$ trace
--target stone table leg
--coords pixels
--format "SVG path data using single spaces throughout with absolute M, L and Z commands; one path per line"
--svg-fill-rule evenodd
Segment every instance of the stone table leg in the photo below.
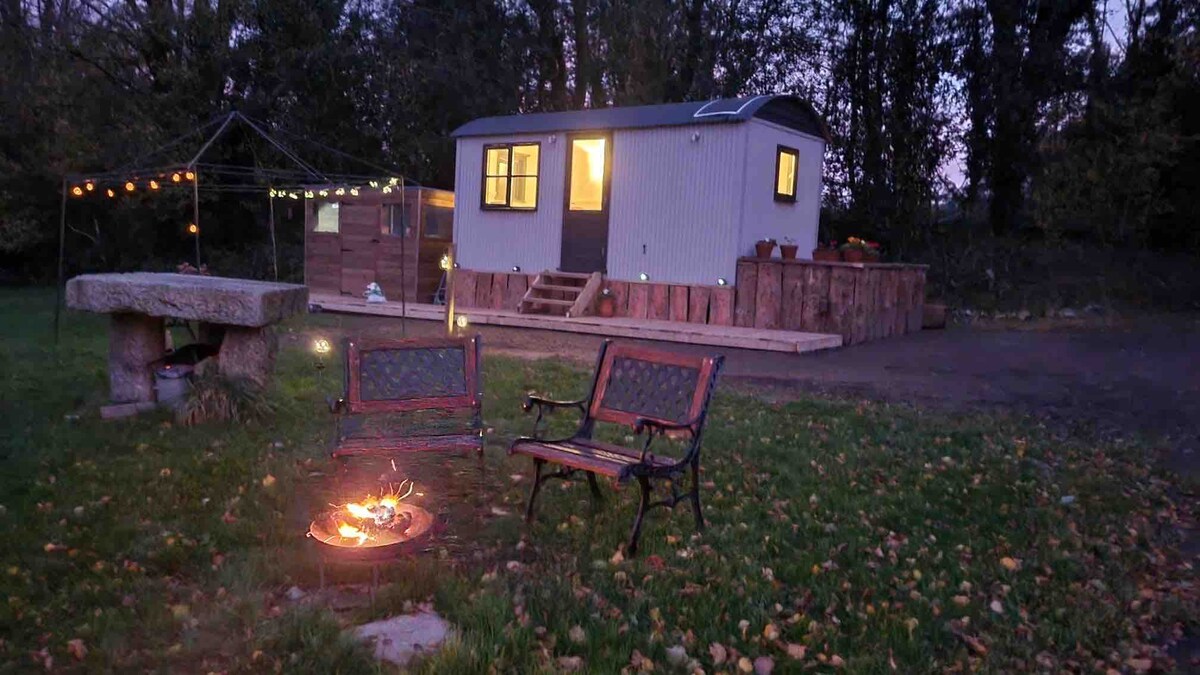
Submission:
M 153 375 L 150 364 L 164 355 L 164 322 L 162 318 L 132 313 L 113 313 L 110 320 L 109 343 L 109 363 L 110 393 L 113 401 L 119 403 L 154 401 Z
M 219 357 L 220 371 L 225 377 L 250 379 L 260 386 L 265 386 L 269 380 L 274 364 L 277 347 L 276 335 L 270 326 L 256 328 L 237 326 L 224 326 L 224 337 L 221 343 Z

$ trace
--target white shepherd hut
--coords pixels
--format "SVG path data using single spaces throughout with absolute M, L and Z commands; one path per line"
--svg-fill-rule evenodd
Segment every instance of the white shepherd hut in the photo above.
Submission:
M 798 244 L 801 258 L 807 258 L 817 242 L 822 163 L 828 132 L 808 102 L 790 95 L 765 95 L 725 100 L 491 117 L 474 120 L 453 131 L 456 147 L 454 238 L 460 268 L 482 272 L 598 272 L 613 280 L 713 285 L 733 283 L 738 257 L 753 255 L 755 242 L 767 238 Z

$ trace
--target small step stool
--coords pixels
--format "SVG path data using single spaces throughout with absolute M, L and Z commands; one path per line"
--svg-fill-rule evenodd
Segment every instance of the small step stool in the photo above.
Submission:
M 603 276 L 599 273 L 573 273 L 546 270 L 538 275 L 523 297 L 518 309 L 519 313 L 556 315 L 566 317 L 587 315 L 592 313 L 595 299 L 600 290 Z

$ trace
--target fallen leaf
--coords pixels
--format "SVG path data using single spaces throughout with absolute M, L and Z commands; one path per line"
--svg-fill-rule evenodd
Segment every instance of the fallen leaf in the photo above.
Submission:
M 805 658 L 807 650 L 805 645 L 794 643 L 789 643 L 786 648 L 787 655 L 794 660 L 801 660 Z
M 610 559 L 610 563 L 614 565 L 618 565 L 624 562 L 625 558 L 622 551 L 619 547 Z
M 768 623 L 763 630 L 763 636 L 768 640 L 773 641 L 779 638 L 780 632 L 778 628 L 772 623 Z
M 762 656 L 755 659 L 753 663 L 753 670 L 756 675 L 769 675 L 772 673 L 775 664 L 773 658 L 766 656 Z
M 952 600 L 956 605 L 961 607 L 969 604 L 970 600 L 968 596 L 962 595 L 953 596 Z
M 1016 560 L 1010 557 L 1005 557 L 1001 558 L 1000 563 L 1006 570 L 1011 571 L 1015 571 L 1020 567 L 1020 563 Z
M 276 483 L 276 479 L 272 474 L 268 474 L 262 479 L 261 483 L 263 487 L 269 489 L 273 487 Z
M 77 638 L 67 641 L 67 649 L 71 656 L 80 661 L 85 660 L 88 650 L 82 639 Z
M 844 666 L 845 662 L 843 658 L 835 654 L 830 657 L 829 662 L 833 667 L 840 668 Z
M 748 674 L 754 672 L 754 663 L 747 657 L 744 656 L 739 658 L 737 665 L 739 671 Z
M 992 611 L 998 614 L 1002 614 L 1004 610 L 1002 603 L 998 600 L 992 600 L 989 606 Z
M 572 643 L 581 644 L 586 640 L 586 634 L 583 628 L 579 625 L 575 625 L 568 631 L 568 636 Z
M 666 652 L 668 662 L 675 666 L 680 666 L 687 662 L 688 658 L 686 648 L 682 645 L 677 645 L 667 649 Z
M 709 647 L 709 652 L 715 666 L 716 665 L 720 665 L 726 662 L 728 655 L 726 648 L 722 645 L 718 643 L 712 643 Z
M 1142 673 L 1148 671 L 1152 668 L 1153 664 L 1152 660 L 1148 658 L 1131 658 L 1126 660 L 1126 664 L 1136 672 Z
M 583 661 L 582 657 L 576 656 L 561 656 L 557 658 L 557 663 L 560 669 L 564 672 L 574 672 L 583 667 Z

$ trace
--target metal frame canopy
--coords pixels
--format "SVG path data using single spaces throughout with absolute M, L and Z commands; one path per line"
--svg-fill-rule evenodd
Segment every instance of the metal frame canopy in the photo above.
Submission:
M 190 131 L 115 170 L 90 173 L 71 173 L 63 175 L 60 213 L 56 303 L 54 319 L 55 341 L 57 345 L 65 279 L 66 229 L 68 202 L 78 199 L 115 199 L 125 196 L 186 190 L 191 192 L 193 210 L 188 232 L 194 239 L 197 268 L 201 268 L 199 192 L 253 194 L 266 191 L 269 196 L 268 220 L 272 253 L 273 276 L 278 281 L 278 261 L 276 245 L 274 206 L 275 199 L 312 199 L 315 195 L 313 185 L 327 186 L 332 191 L 356 195 L 365 190 L 376 190 L 385 193 L 406 185 L 419 186 L 416 182 L 406 180 L 398 172 L 344 152 L 307 137 L 279 130 L 278 134 L 309 144 L 329 153 L 379 172 L 371 175 L 326 172 L 305 161 L 291 148 L 266 130 L 268 125 L 235 110 L 219 115 Z M 235 123 L 258 136 L 287 160 L 284 168 L 261 166 L 255 154 L 254 166 L 210 163 L 203 161 L 216 142 L 234 127 Z M 174 153 L 199 139 L 204 139 L 196 153 L 185 159 L 172 161 Z

